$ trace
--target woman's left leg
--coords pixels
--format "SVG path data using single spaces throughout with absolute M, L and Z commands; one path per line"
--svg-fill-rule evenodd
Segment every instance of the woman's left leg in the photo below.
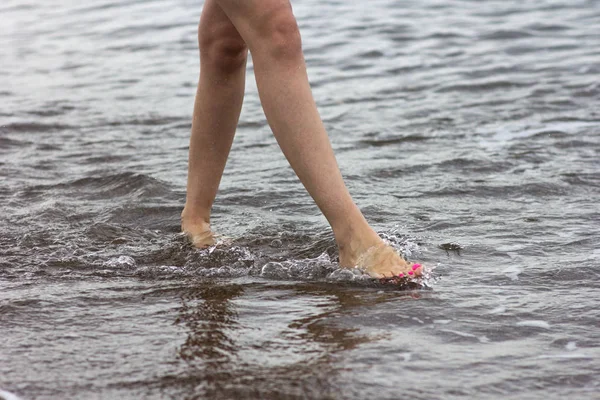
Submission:
M 398 255 L 391 246 L 385 243 L 369 225 L 349 194 L 337 164 L 327 133 L 317 110 L 309 84 L 301 43 L 300 33 L 289 0 L 216 0 L 235 26 L 249 47 L 252 56 L 259 95 L 268 122 L 284 154 L 301 181 L 331 225 L 339 250 L 341 267 L 358 266 L 373 276 L 379 278 L 402 275 L 413 276 L 422 274 L 421 266 L 411 266 Z

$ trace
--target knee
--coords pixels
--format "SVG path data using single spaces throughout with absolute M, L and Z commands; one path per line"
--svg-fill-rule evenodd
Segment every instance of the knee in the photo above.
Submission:
M 198 32 L 198 37 L 200 52 L 201 63 L 210 65 L 226 73 L 233 72 L 245 66 L 247 57 L 247 45 L 232 26 L 219 26 L 205 27 L 200 25 Z
M 257 21 L 255 30 L 257 43 L 257 47 L 264 52 L 270 57 L 277 60 L 281 60 L 296 61 L 302 57 L 302 48 L 300 32 L 295 18 L 290 7 L 279 7 L 264 14 Z

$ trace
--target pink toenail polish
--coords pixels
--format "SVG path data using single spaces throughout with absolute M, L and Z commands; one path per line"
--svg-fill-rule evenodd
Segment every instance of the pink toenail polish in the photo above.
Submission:
M 415 273 L 413 271 L 409 271 L 408 273 L 409 275 L 413 275 Z
M 404 277 L 404 275 L 405 274 L 401 273 L 398 275 L 400 278 Z
M 412 266 L 412 270 L 414 271 L 421 267 L 421 264 L 415 264 Z

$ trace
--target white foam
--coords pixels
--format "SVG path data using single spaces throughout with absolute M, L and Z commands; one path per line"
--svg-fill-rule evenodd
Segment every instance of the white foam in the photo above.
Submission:
M 469 338 L 473 338 L 477 339 L 480 343 L 488 343 L 491 341 L 485 336 L 477 336 L 473 334 L 468 333 L 454 330 L 446 329 L 440 329 L 440 331 L 454 334 L 461 337 Z
M 488 312 L 488 314 L 502 314 L 506 312 L 506 307 L 504 306 L 499 306 L 495 308 Z
M 510 266 L 506 268 L 503 272 L 506 276 L 512 280 L 518 280 L 518 276 L 522 271 L 522 269 L 516 265 L 510 265 Z
M 21 400 L 20 398 L 10 392 L 4 391 L 0 389 L 0 400 Z
M 509 245 L 506 245 L 497 247 L 496 250 L 500 252 L 513 252 L 521 250 L 526 247 L 525 246 L 521 244 L 513 244 Z
M 136 266 L 136 262 L 132 257 L 123 255 L 118 257 L 110 259 L 104 263 L 104 268 L 115 269 L 131 269 Z
M 565 345 L 565 349 L 569 351 L 573 351 L 573 350 L 577 349 L 577 345 L 576 342 L 572 341 L 570 341 Z
M 535 327 L 545 329 L 550 329 L 550 325 L 546 322 L 541 320 L 528 320 L 526 321 L 520 321 L 516 323 L 517 326 L 528 327 Z

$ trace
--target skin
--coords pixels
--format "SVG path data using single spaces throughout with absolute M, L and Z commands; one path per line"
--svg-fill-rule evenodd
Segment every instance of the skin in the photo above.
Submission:
M 199 27 L 199 39 L 201 71 L 194 108 L 190 146 L 186 203 L 182 215 L 182 228 L 194 245 L 201 248 L 214 244 L 215 240 L 210 227 L 210 213 L 233 140 L 243 101 L 248 50 L 252 53 L 256 80 L 260 98 L 267 120 L 279 145 L 291 166 L 330 224 L 340 253 L 340 266 L 345 267 L 359 267 L 377 279 L 405 274 L 413 270 L 369 225 L 347 190 L 335 158 L 328 136 L 318 112 L 309 84 L 298 27 L 288 0 L 206 0 Z M 423 269 L 419 268 L 412 273 L 418 277 Z

